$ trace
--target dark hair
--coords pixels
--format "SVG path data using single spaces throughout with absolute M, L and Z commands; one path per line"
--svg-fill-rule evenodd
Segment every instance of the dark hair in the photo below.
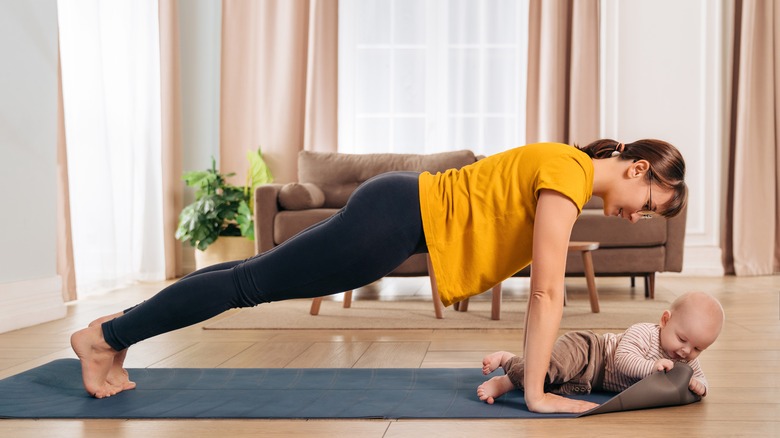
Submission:
M 684 180 L 685 176 L 685 162 L 679 150 L 672 145 L 664 141 L 655 139 L 644 139 L 624 144 L 611 139 L 601 139 L 593 142 L 583 147 L 577 147 L 594 159 L 610 158 L 616 150 L 621 153 L 617 156 L 622 160 L 631 160 L 635 162 L 639 160 L 647 160 L 650 165 L 650 170 L 646 176 L 649 183 L 652 177 L 659 186 L 673 191 L 673 196 L 663 211 L 659 213 L 668 218 L 676 216 L 686 206 L 688 190 Z

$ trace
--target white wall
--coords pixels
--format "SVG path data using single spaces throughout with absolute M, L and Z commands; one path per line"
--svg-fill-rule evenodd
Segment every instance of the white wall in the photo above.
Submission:
M 38 0 L 34 1 L 0 1 L 0 97 L 0 161 L 3 165 L 0 180 L 2 207 L 0 217 L 0 332 L 6 331 L 62 317 L 65 313 L 56 266 L 56 220 L 57 182 L 56 153 L 57 131 L 57 0 Z
M 722 1 L 696 0 L 634 0 L 630 1 L 602 0 L 602 132 L 603 136 L 625 141 L 653 137 L 669 141 L 680 149 L 686 161 L 687 181 L 690 189 L 683 273 L 689 275 L 723 275 L 720 242 L 721 188 L 721 158 L 726 139 L 724 134 L 725 54 Z
M 220 80 L 221 52 L 221 14 L 222 2 L 218 0 L 188 0 L 178 2 L 180 34 L 182 113 L 183 171 L 202 170 L 210 167 L 212 156 L 219 162 Z M 191 246 L 184 244 L 183 259 L 183 266 L 185 273 L 194 270 L 194 252 Z M 193 190 L 186 189 L 184 199 L 184 206 L 194 201 Z
M 218 161 L 219 155 L 220 72 L 221 58 L 221 0 L 188 0 L 178 3 L 179 11 L 183 128 L 183 164 L 184 170 L 204 169 L 210 165 L 210 158 L 212 154 Z

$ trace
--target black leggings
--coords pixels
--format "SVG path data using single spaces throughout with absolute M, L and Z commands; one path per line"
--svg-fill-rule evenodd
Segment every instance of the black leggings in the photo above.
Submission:
M 153 297 L 128 311 L 123 315 L 102 325 L 105 341 L 118 352 L 142 340 L 200 322 L 235 307 L 251 307 L 261 303 L 297 298 L 310 298 L 351 290 L 380 279 L 392 271 L 413 254 L 427 252 L 419 207 L 418 174 L 413 172 L 393 172 L 380 175 L 365 182 L 353 193 L 345 207 L 333 216 L 303 231 L 275 248 L 246 260 L 223 263 L 196 271 L 164 289 Z

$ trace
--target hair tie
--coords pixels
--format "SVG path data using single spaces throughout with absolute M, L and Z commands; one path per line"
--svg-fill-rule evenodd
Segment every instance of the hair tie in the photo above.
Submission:
M 612 157 L 619 156 L 624 149 L 625 145 L 623 143 L 619 142 L 618 142 L 615 149 L 611 155 Z

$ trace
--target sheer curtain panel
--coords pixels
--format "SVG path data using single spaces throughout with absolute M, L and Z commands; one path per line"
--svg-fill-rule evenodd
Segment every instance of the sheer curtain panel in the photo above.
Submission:
M 58 4 L 64 109 L 73 251 L 77 285 L 80 295 L 109 290 L 137 280 L 161 280 L 165 278 L 163 234 L 161 149 L 160 58 L 157 0 L 60 0 Z

